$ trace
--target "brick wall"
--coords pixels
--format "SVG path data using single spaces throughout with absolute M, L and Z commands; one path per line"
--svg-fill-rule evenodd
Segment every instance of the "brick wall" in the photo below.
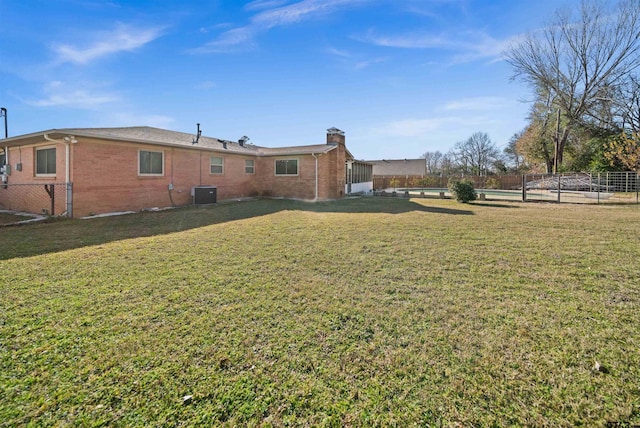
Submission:
M 102 212 L 136 210 L 147 208 L 187 205 L 192 203 L 191 188 L 200 185 L 216 186 L 218 200 L 258 195 L 253 174 L 245 174 L 245 160 L 254 158 L 229 153 L 125 143 L 110 143 L 99 141 L 83 141 L 73 146 L 76 161 L 73 168 L 72 180 L 74 184 L 74 215 L 79 216 Z M 142 176 L 138 174 L 138 150 L 162 151 L 164 155 L 164 174 L 160 176 Z M 223 174 L 210 174 L 210 156 L 223 157 Z M 173 190 L 169 190 L 169 184 L 173 184 Z
M 8 186 L 0 189 L 0 209 L 23 211 L 35 213 L 52 212 L 56 214 L 62 214 L 66 209 L 66 187 L 62 185 L 53 186 L 55 207 L 51 207 L 51 198 L 44 186 L 47 185 L 50 192 L 53 183 L 65 184 L 65 173 L 66 169 L 65 156 L 65 144 L 48 142 L 44 140 L 40 143 L 19 147 L 9 148 L 8 162 L 12 171 L 8 177 Z M 56 173 L 48 176 L 36 176 L 36 150 L 43 148 L 56 148 Z M 20 163 L 21 170 L 17 169 Z
M 316 159 L 311 155 L 255 157 L 224 152 L 214 152 L 193 148 L 180 148 L 111 141 L 78 137 L 78 142 L 70 145 L 70 155 L 71 161 L 70 180 L 73 184 L 73 216 L 77 217 L 108 212 L 125 211 L 135 211 L 147 208 L 187 205 L 192 203 L 191 188 L 200 185 L 217 186 L 217 200 L 254 196 L 280 197 L 311 200 L 315 198 L 316 175 Z M 40 144 L 10 149 L 9 160 L 12 167 L 10 183 L 65 183 L 65 144 L 57 144 L 44 141 Z M 343 197 L 345 183 L 344 168 L 345 157 L 344 134 L 339 142 L 329 142 L 337 147 L 327 153 L 317 154 L 318 178 L 318 199 L 331 199 Z M 35 178 L 35 147 L 50 147 L 56 146 L 56 177 Z M 164 156 L 164 173 L 159 176 L 141 176 L 138 172 L 139 150 L 161 151 Z M 298 159 L 298 174 L 293 176 L 275 176 L 275 159 Z M 210 174 L 210 156 L 223 157 L 225 171 L 221 174 Z M 254 161 L 255 174 L 245 173 L 245 162 L 248 158 Z M 9 205 L 9 201 L 18 199 L 0 192 L 0 206 Z M 41 212 L 42 201 L 32 206 L 23 201 L 21 205 L 28 207 L 28 211 Z M 66 192 L 57 191 L 56 200 L 66 206 Z M 17 171 L 14 165 L 18 162 L 22 163 L 22 171 Z
M 315 161 L 313 157 L 309 155 L 299 155 L 297 156 L 284 156 L 264 157 L 257 159 L 256 174 L 256 182 L 258 186 L 258 194 L 261 196 L 276 197 L 285 197 L 297 199 L 313 199 L 315 195 Z M 280 159 L 298 159 L 298 175 L 286 176 L 277 176 L 275 173 L 275 162 Z

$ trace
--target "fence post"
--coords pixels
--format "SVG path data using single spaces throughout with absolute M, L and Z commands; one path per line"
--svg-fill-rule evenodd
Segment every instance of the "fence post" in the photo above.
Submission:
M 50 198 L 50 215 L 53 216 L 55 215 L 55 184 L 53 183 L 49 185 L 45 184 L 44 187 L 45 191 L 46 191 Z
M 525 202 L 526 202 L 526 174 L 523 174 L 522 177 L 522 201 Z
M 71 182 L 67 182 L 69 183 L 66 183 L 66 199 L 67 203 L 66 210 L 68 219 L 69 218 L 73 218 L 73 208 L 72 193 L 73 195 L 72 189 L 73 185 Z
M 558 187 L 557 192 L 558 190 L 557 198 L 557 202 L 560 203 L 561 201 L 561 174 L 558 174 Z
M 597 193 L 597 199 L 599 205 L 600 203 L 600 192 L 601 174 L 602 173 L 598 172 L 598 180 L 596 185 Z
M 626 172 L 625 175 L 625 193 L 628 193 L 629 191 L 629 172 Z

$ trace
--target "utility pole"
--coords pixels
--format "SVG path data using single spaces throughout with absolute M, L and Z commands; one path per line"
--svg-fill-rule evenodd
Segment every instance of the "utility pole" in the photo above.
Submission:
M 7 109 L 3 107 L 1 107 L 0 110 L 0 116 L 3 116 L 4 118 L 4 128 L 5 134 L 4 139 L 8 138 L 7 116 Z
M 555 135 L 554 156 L 553 174 L 557 174 L 559 165 L 558 159 L 560 150 L 559 151 L 560 139 L 560 110 L 558 107 L 557 112 L 557 118 Z

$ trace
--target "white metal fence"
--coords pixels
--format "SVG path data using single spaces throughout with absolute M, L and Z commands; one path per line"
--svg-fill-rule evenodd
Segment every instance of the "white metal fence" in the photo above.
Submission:
M 640 200 L 640 175 L 635 172 L 606 172 L 602 173 L 575 173 L 550 175 L 546 174 L 530 174 L 523 176 L 522 191 L 522 198 L 526 201 L 550 201 L 574 203 L 633 203 L 638 204 Z

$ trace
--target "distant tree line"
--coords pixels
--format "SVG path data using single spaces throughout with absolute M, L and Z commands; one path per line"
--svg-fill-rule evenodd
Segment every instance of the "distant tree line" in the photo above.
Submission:
M 459 175 L 465 175 L 486 176 L 496 174 L 519 174 L 529 169 L 523 157 L 516 148 L 516 140 L 512 138 L 502 152 L 486 132 L 476 132 L 466 140 L 457 142 L 451 150 L 444 154 L 439 151 L 427 152 L 422 155 L 426 163 L 426 171 L 428 175 L 440 175 L 444 176 Z

